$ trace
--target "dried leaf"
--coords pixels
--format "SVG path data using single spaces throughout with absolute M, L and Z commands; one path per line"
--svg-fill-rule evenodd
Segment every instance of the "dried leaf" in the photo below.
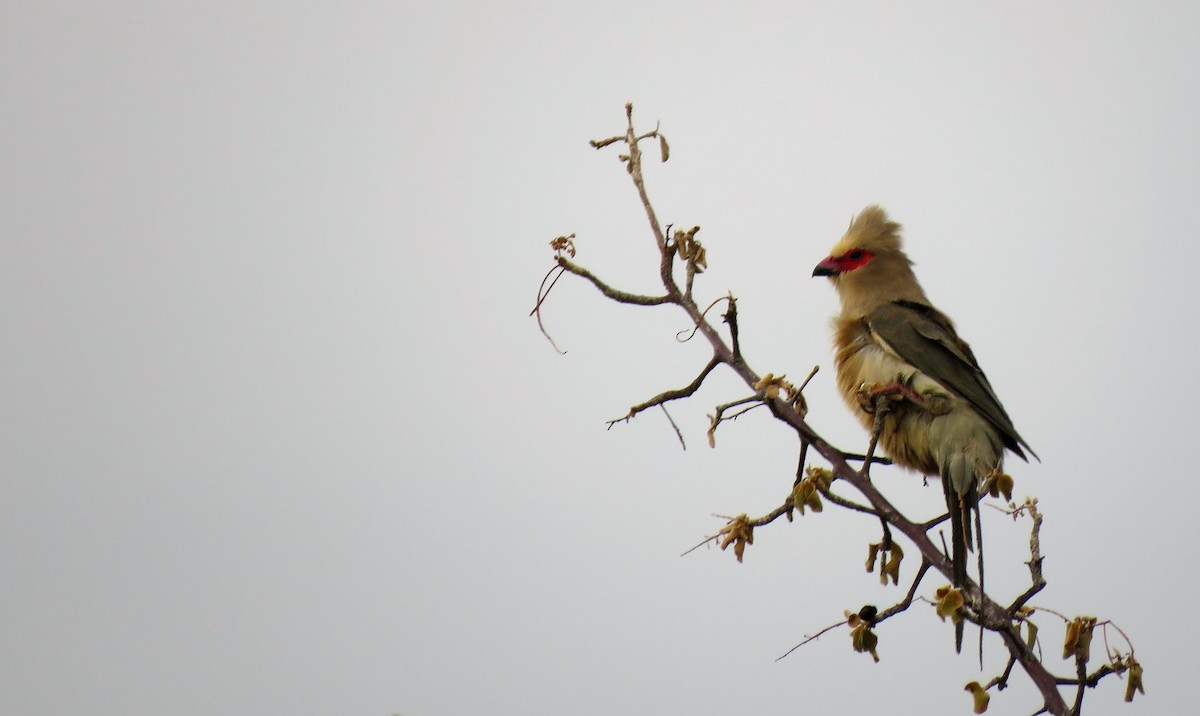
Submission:
M 935 600 L 936 614 L 944 621 L 948 616 L 955 624 L 962 620 L 961 611 L 965 601 L 960 590 L 947 585 L 939 588 L 935 591 Z
M 973 699 L 974 713 L 979 714 L 985 713 L 989 704 L 990 696 L 984 688 L 976 681 L 972 681 L 965 686 L 964 690 L 969 691 L 972 695 Z
M 806 470 L 806 476 L 810 478 L 822 489 L 827 489 L 831 484 L 834 478 L 832 471 L 826 468 L 811 466 Z
M 889 556 L 887 562 L 882 566 L 881 573 L 881 582 L 886 585 L 887 577 L 891 577 L 893 585 L 898 585 L 900 564 L 905 556 L 899 545 L 893 542 L 888 552 Z
M 999 497 L 1002 493 L 1006 501 L 1011 502 L 1014 485 L 1014 480 L 1010 475 L 999 472 L 993 472 L 990 477 L 987 483 L 987 492 L 992 497 Z
M 1090 660 L 1090 648 L 1093 632 L 1097 619 L 1089 616 L 1079 616 L 1068 623 L 1065 636 L 1063 658 L 1066 659 L 1075 656 L 1079 658 L 1085 663 Z
M 861 653 L 865 652 L 870 654 L 876 663 L 880 660 L 877 652 L 878 638 L 876 634 L 867 623 L 859 618 L 856 619 L 852 618 L 847 623 L 855 622 L 851 632 L 852 646 L 854 650 Z
M 661 155 L 661 161 L 664 163 L 668 161 L 670 154 L 670 149 L 666 138 L 661 134 L 658 135 Z
M 866 563 L 866 572 L 873 572 L 875 567 L 877 556 L 881 545 L 878 543 L 873 543 L 869 545 L 868 556 Z
M 1142 666 L 1130 655 L 1127 660 L 1128 667 L 1126 688 L 1124 698 L 1125 702 L 1131 702 L 1134 696 L 1134 692 L 1145 694 L 1142 678 L 1143 672 Z
M 576 235 L 573 233 L 569 235 L 557 237 L 550 242 L 550 246 L 555 253 L 559 254 L 566 253 L 572 258 L 576 257 L 576 252 L 573 241 Z
M 717 533 L 726 535 L 719 546 L 724 551 L 732 544 L 734 548 L 734 553 L 739 563 L 743 561 L 744 552 L 746 545 L 753 544 L 753 527 L 750 523 L 745 513 L 736 517 Z
M 1067 624 L 1063 649 L 1063 659 L 1067 659 L 1073 656 L 1078 646 L 1080 627 L 1080 623 L 1078 618 Z
M 1090 660 L 1090 648 L 1094 627 L 1097 621 L 1095 617 L 1082 617 L 1080 631 L 1078 652 L 1083 662 L 1086 663 Z
M 880 639 L 875 632 L 871 630 L 871 622 L 861 615 L 851 612 L 847 608 L 846 613 L 846 626 L 850 627 L 850 643 L 854 650 L 860 652 L 868 652 L 877 664 L 880 659 L 880 653 L 876 649 L 880 643 Z

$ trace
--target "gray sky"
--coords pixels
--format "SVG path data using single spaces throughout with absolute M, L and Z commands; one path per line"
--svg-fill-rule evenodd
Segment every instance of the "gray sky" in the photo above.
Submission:
M 1197 537 L 1193 439 L 1197 235 L 1192 219 L 1200 188 L 1199 11 L 1186 3 L 885 3 L 611 2 L 567 9 L 562 3 L 7 3 L 0 11 L 1 368 L 5 377 L 0 448 L 0 712 L 16 714 L 500 714 L 969 712 L 966 681 L 989 678 L 1004 665 L 999 642 L 987 642 L 987 671 L 953 652 L 951 630 L 922 607 L 880 629 L 880 665 L 853 651 L 840 629 L 776 664 L 773 659 L 850 608 L 900 599 L 860 567 L 877 527 L 837 510 L 760 530 L 742 565 L 715 549 L 677 556 L 722 524 L 710 513 L 769 512 L 789 491 L 795 439 L 760 413 L 721 428 L 716 451 L 704 445 L 705 412 L 748 391 L 725 374 L 673 411 L 690 448 L 681 452 L 668 422 L 653 412 L 606 433 L 603 422 L 659 391 L 688 383 L 707 358 L 703 345 L 675 343 L 682 313 L 614 306 L 578 281 L 561 281 L 544 319 L 567 356 L 556 355 L 527 316 L 554 236 L 576 231 L 580 261 L 627 290 L 654 291 L 654 246 L 616 151 L 594 152 L 586 140 L 621 132 L 626 100 L 646 130 L 660 119 L 674 157 L 646 172 L 662 220 L 701 226 L 712 269 L 698 281 L 699 296 L 739 295 L 743 346 L 754 369 L 799 377 L 823 365 L 808 394 L 813 426 L 838 445 L 859 451 L 866 439 L 833 391 L 827 320 L 837 300 L 810 272 L 861 206 L 878 201 L 901 223 L 927 293 L 956 320 L 1042 464 L 1009 463 L 1019 492 L 1042 499 L 1048 588 L 1036 604 L 1115 619 L 1135 641 L 1150 695 L 1126 707 L 1115 678 L 1088 696 L 1088 714 L 1179 713 L 1189 694 L 1195 625 L 1184 612 L 1196 587 L 1187 551 Z M 989 581 L 999 596 L 1023 590 L 1027 526 L 987 514 Z M 942 497 L 911 474 L 882 471 L 877 479 L 916 515 L 934 515 Z M 1021 675 L 988 713 L 1027 714 L 1038 704 Z M 1062 627 L 1046 614 L 1040 621 L 1053 666 Z

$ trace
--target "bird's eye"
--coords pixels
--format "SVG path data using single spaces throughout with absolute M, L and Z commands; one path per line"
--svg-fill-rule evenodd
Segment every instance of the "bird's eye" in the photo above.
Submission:
M 853 260 L 860 260 L 863 256 L 863 251 L 859 249 L 856 249 L 849 252 L 848 257 Z

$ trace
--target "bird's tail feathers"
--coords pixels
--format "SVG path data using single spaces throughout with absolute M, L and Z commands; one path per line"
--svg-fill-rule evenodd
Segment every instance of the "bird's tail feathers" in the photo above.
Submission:
M 965 587 L 967 579 L 967 565 L 968 555 L 974 548 L 974 541 L 972 537 L 972 513 L 977 507 L 977 493 L 973 486 L 967 490 L 967 494 L 959 494 L 949 476 L 944 475 L 943 482 L 952 534 L 952 582 L 954 587 L 960 589 Z M 955 638 L 956 652 L 961 652 L 964 628 L 964 623 L 960 621 L 955 624 Z

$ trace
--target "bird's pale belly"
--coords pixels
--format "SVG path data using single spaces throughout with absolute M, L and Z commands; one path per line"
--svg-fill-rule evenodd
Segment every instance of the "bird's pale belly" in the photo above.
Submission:
M 884 417 L 879 442 L 880 448 L 898 465 L 929 475 L 942 475 L 945 467 L 955 465 L 953 479 L 965 489 L 966 485 L 981 478 L 998 465 L 1002 448 L 985 420 L 966 403 L 914 367 L 884 350 L 864 336 L 864 340 L 853 341 L 837 353 L 837 375 L 840 393 L 868 432 L 874 430 L 875 414 L 865 407 L 861 391 L 896 384 L 908 386 L 919 400 L 903 400 L 895 402 Z

